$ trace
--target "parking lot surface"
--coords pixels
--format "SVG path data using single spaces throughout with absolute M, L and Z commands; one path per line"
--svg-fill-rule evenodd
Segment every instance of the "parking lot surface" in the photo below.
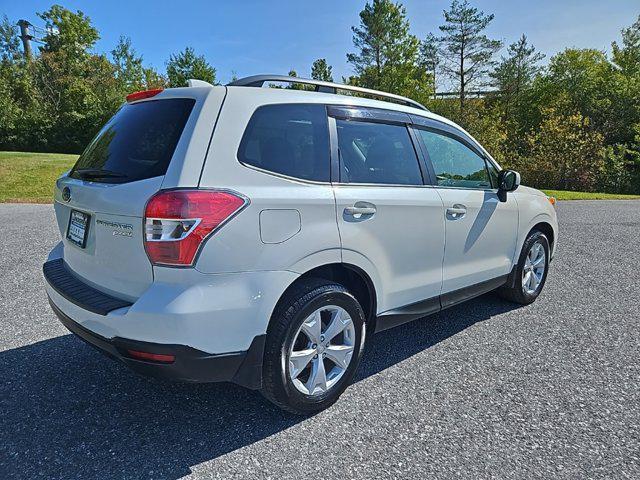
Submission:
M 70 335 L 50 311 L 43 288 L 41 264 L 59 236 L 50 205 L 0 205 L 0 478 L 130 478 L 134 479 L 225 478 L 640 478 L 640 201 L 593 201 L 559 203 L 560 243 L 545 289 L 536 303 L 523 308 L 488 295 L 432 316 L 377 335 L 375 345 L 366 355 L 356 381 L 334 407 L 306 420 L 281 412 L 256 393 L 229 384 L 191 385 L 165 383 L 137 376 Z

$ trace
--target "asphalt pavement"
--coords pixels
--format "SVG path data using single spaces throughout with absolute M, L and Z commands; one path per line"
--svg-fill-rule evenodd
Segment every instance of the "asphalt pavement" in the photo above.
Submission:
M 59 236 L 51 205 L 0 205 L 0 478 L 164 479 L 189 478 L 625 478 L 640 479 L 640 201 L 579 201 L 559 203 L 560 241 L 544 292 L 532 306 L 518 307 L 489 294 L 441 313 L 380 334 L 362 364 L 356 381 L 333 407 L 311 418 L 297 418 L 272 407 L 261 395 L 230 384 L 194 385 L 166 383 L 140 377 L 105 357 L 68 333 L 48 308 L 40 266 Z

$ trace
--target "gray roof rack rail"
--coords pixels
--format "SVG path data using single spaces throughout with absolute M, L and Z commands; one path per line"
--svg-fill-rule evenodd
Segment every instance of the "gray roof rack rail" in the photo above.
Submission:
M 304 78 L 281 75 L 255 75 L 235 80 L 227 85 L 230 86 L 238 86 L 261 87 L 267 82 L 295 83 L 315 86 L 315 91 L 320 92 L 337 94 L 339 90 L 352 92 L 381 98 L 423 110 L 428 111 L 428 109 L 418 102 L 406 97 L 366 88 Z

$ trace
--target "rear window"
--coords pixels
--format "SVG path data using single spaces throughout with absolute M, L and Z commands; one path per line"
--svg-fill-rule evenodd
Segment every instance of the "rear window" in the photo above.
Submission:
M 124 105 L 109 121 L 91 142 L 80 157 L 70 173 L 70 177 L 106 183 L 123 183 L 165 175 L 169 164 L 185 125 L 195 103 L 194 99 L 179 99 L 156 100 Z
M 306 180 L 319 181 L 329 181 L 330 170 L 329 139 L 326 111 L 323 105 L 282 104 L 264 106 L 257 109 L 250 120 L 240 145 L 238 155 L 240 162 L 272 172 Z

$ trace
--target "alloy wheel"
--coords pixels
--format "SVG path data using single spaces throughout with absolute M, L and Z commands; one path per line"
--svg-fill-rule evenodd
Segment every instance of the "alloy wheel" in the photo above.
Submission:
M 342 377 L 350 365 L 355 350 L 356 332 L 353 320 L 346 310 L 339 306 L 329 305 L 317 309 L 306 318 L 294 336 L 293 341 L 285 359 L 288 369 L 289 377 L 296 389 L 305 395 L 314 396 L 320 395 L 331 389 Z
M 544 247 L 540 241 L 533 243 L 526 256 L 522 276 L 522 288 L 526 294 L 533 295 L 539 287 L 542 281 L 545 272 L 546 264 L 546 253 Z

